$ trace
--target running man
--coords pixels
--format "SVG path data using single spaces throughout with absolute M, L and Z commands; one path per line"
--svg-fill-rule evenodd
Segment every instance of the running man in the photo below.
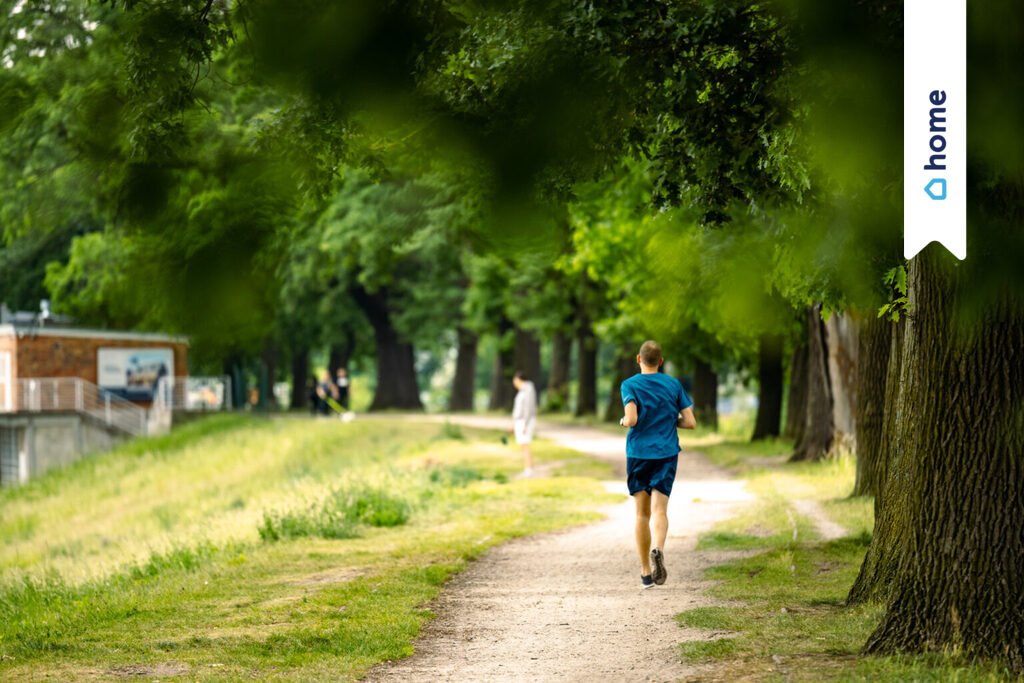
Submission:
M 668 529 L 668 503 L 676 473 L 680 449 L 677 428 L 695 429 L 696 422 L 692 409 L 693 403 L 679 381 L 659 371 L 664 361 L 660 346 L 651 340 L 643 342 L 637 357 L 641 372 L 625 380 L 620 387 L 625 415 L 620 421 L 621 426 L 630 428 L 626 442 L 628 489 L 636 504 L 635 538 L 641 565 L 641 580 L 643 589 L 664 584 L 667 577 L 664 556 L 664 550 Z M 653 516 L 653 548 L 652 543 L 652 512 Z

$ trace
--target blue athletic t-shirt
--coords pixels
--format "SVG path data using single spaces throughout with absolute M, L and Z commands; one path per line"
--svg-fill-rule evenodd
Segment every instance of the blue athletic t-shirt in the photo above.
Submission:
M 637 424 L 628 432 L 626 443 L 626 457 L 644 459 L 658 459 L 678 455 L 680 449 L 676 427 L 679 411 L 694 405 L 679 381 L 663 373 L 641 373 L 626 379 L 621 386 L 622 401 L 624 406 L 631 402 L 636 403 L 638 414 Z

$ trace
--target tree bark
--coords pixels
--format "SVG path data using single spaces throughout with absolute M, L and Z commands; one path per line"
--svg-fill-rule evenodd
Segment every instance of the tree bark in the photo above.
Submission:
M 807 334 L 805 328 L 805 333 L 794 348 L 790 364 L 790 373 L 784 435 L 793 440 L 794 444 L 798 443 L 802 440 L 806 421 L 806 409 L 808 378 L 808 359 Z M 804 323 L 806 329 L 806 319 Z
M 309 350 L 305 348 L 293 348 L 291 354 L 291 393 L 290 408 L 305 408 L 308 404 L 308 399 L 310 375 L 309 362 Z
M 474 401 L 477 359 L 478 335 L 464 328 L 457 329 L 457 344 L 458 342 L 455 374 L 453 380 L 449 403 L 449 410 L 453 412 L 474 410 Z
M 852 316 L 846 313 L 838 313 L 831 316 L 825 323 L 829 376 L 833 402 L 833 425 L 834 429 L 832 453 L 841 452 L 856 453 L 856 408 L 857 404 L 856 383 L 858 360 L 858 331 L 856 323 Z
M 698 425 L 708 427 L 714 430 L 718 429 L 717 399 L 718 395 L 718 376 L 711 365 L 698 357 L 695 364 L 694 383 L 694 412 Z
M 264 409 L 275 409 L 279 408 L 274 391 L 276 380 L 279 350 L 276 344 L 271 340 L 266 340 L 261 356 L 259 386 L 259 408 Z
M 783 351 L 784 341 L 782 336 L 765 334 L 759 338 L 759 403 L 752 440 L 779 437 L 781 418 L 784 376 L 783 367 Z
M 901 544 L 886 613 L 864 648 L 870 653 L 884 653 L 956 650 L 970 656 L 1004 660 L 1014 672 L 1024 672 L 1024 409 L 1024 310 L 1012 291 L 987 291 L 982 309 L 975 295 L 970 313 L 962 312 L 961 305 L 975 293 L 963 271 L 941 248 L 933 245 L 917 256 L 909 266 L 909 309 L 902 365 L 901 453 L 891 466 L 885 490 L 886 506 L 902 502 L 901 523 L 906 526 L 906 540 Z M 903 501 L 892 499 L 888 490 L 899 486 L 909 492 Z
M 371 294 L 361 286 L 353 286 L 350 291 L 354 300 L 364 313 L 374 329 L 376 361 L 376 389 L 370 410 L 375 411 L 391 409 L 422 410 L 415 367 L 413 346 L 400 338 L 392 323 L 387 292 L 383 288 Z
M 804 432 L 790 461 L 814 461 L 822 459 L 829 453 L 832 446 L 834 432 L 832 398 L 827 358 L 827 345 L 820 304 L 807 308 L 808 354 L 808 365 L 807 376 L 808 386 L 805 415 Z
M 224 374 L 229 376 L 231 384 L 230 399 L 232 409 L 237 410 L 243 409 L 247 403 L 247 386 L 245 369 L 242 360 L 236 356 L 232 356 L 224 361 Z
M 597 410 L 597 349 L 598 343 L 588 316 L 584 313 L 580 317 L 577 333 L 578 355 L 578 391 L 575 416 L 594 415 Z
M 329 351 L 328 368 L 332 379 L 337 377 L 337 372 L 339 368 L 348 368 L 355 350 L 355 335 L 352 330 L 348 329 L 342 332 L 340 341 L 332 344 Z
M 604 417 L 604 422 L 617 423 L 624 414 L 621 393 L 621 383 L 636 373 L 635 351 L 631 345 L 621 347 L 615 361 L 612 386 Z
M 572 341 L 569 335 L 561 331 L 554 333 L 552 344 L 552 354 L 551 365 L 545 403 L 546 410 L 553 412 L 564 411 L 568 405 L 568 390 L 572 345 Z
M 495 411 L 511 411 L 514 399 L 514 388 L 512 384 L 512 379 L 515 368 L 514 341 L 511 334 L 513 327 L 511 321 L 504 317 L 499 321 L 498 330 L 498 349 L 495 356 L 491 382 L 488 409 Z
M 540 342 L 532 332 L 517 327 L 515 335 L 515 352 L 514 370 L 523 372 L 529 380 L 533 382 L 538 392 L 543 389 L 541 362 L 541 351 Z
M 855 419 L 856 439 L 856 479 L 851 496 L 875 496 L 880 495 L 884 480 L 885 464 L 881 456 L 886 392 L 886 383 L 892 340 L 893 323 L 868 311 L 861 325 L 856 376 L 856 415 Z
M 904 319 L 892 325 L 890 348 L 884 386 L 884 404 L 878 457 L 876 463 L 881 484 L 874 495 L 874 525 L 871 542 L 858 575 L 847 598 L 847 604 L 857 604 L 873 600 L 885 601 L 895 577 L 895 568 L 898 551 L 903 546 L 906 528 L 902 519 L 906 505 L 905 500 L 910 491 L 903 487 L 887 486 L 888 472 L 896 463 L 902 451 L 900 445 L 904 432 L 899 428 L 903 421 L 902 410 L 908 407 L 903 374 L 903 352 L 906 324 Z

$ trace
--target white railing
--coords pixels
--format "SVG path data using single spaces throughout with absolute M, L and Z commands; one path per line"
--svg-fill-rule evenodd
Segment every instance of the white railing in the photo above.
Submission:
M 232 409 L 231 400 L 231 390 L 230 376 L 219 376 L 162 377 L 158 383 L 154 396 L 154 407 L 159 401 L 161 406 L 176 411 L 202 412 L 228 410 Z
M 43 378 L 18 380 L 13 410 L 29 412 L 75 412 L 87 415 L 133 436 L 147 435 L 147 410 L 82 379 L 70 378 Z

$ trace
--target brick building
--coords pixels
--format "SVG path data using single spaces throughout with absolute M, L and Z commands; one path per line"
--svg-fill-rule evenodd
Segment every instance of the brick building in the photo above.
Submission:
M 159 378 L 165 376 L 184 377 L 188 375 L 188 339 L 160 334 L 45 326 L 10 324 L 0 324 L 0 411 L 18 411 L 19 380 L 43 378 L 79 378 L 126 399 L 145 404 L 152 399 L 152 389 Z

